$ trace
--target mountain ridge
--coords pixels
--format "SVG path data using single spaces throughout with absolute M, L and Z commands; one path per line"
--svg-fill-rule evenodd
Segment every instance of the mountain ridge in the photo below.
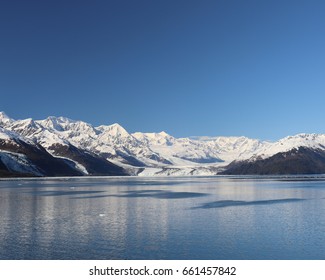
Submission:
M 14 155 L 8 156 L 14 152 L 4 145 L 5 141 L 15 142 L 15 139 L 19 139 L 31 148 L 37 147 L 51 156 L 56 163 L 63 166 L 67 165 L 68 174 L 77 175 L 125 175 L 156 176 L 171 175 L 175 176 L 194 175 L 211 175 L 231 173 L 236 172 L 241 175 L 244 170 L 251 170 L 255 174 L 261 165 L 261 161 L 267 161 L 271 164 L 276 164 L 273 157 L 278 154 L 284 155 L 294 149 L 301 153 L 301 158 L 318 161 L 317 166 L 322 165 L 317 159 L 319 153 L 325 151 L 325 134 L 308 134 L 304 133 L 285 137 L 275 142 L 263 141 L 242 136 L 238 137 L 192 137 L 176 138 L 164 131 L 157 133 L 144 133 L 140 132 L 130 133 L 117 123 L 107 125 L 93 126 L 87 122 L 77 121 L 64 117 L 58 117 L 50 116 L 42 120 L 34 120 L 30 118 L 22 120 L 15 120 L 7 116 L 4 112 L 0 112 L 0 141 L 4 142 L 0 149 L 0 167 L 7 166 L 8 173 L 8 158 L 14 159 Z M 49 169 L 45 172 L 40 161 L 36 163 L 31 160 L 29 152 L 20 150 L 20 169 L 27 170 L 22 164 L 34 166 L 39 171 L 32 173 L 33 167 L 29 171 L 28 176 L 57 176 L 55 172 L 51 173 Z M 308 154 L 307 150 L 299 149 L 302 147 L 314 152 Z M 314 172 L 319 172 L 323 168 L 316 168 Z M 247 168 L 247 164 L 256 167 Z M 291 159 L 291 166 L 295 161 Z M 303 166 L 307 166 L 307 162 L 304 162 Z M 264 170 L 260 173 L 268 172 Z

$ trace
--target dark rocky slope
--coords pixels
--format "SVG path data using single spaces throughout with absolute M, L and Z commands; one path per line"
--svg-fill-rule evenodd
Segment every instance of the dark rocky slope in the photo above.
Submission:
M 296 174 L 321 174 L 325 173 L 325 151 L 318 149 L 312 149 L 304 147 L 300 147 L 283 153 L 279 153 L 265 159 L 261 159 L 242 161 L 236 161 L 227 166 L 225 170 L 220 174 L 227 175 L 273 175 Z

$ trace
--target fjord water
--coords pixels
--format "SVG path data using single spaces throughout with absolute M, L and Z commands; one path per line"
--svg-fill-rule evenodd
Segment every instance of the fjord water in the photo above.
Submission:
M 325 259 L 325 176 L 297 176 L 293 177 L 236 177 L 140 178 L 135 177 L 121 178 L 77 178 L 0 180 L 0 259 Z

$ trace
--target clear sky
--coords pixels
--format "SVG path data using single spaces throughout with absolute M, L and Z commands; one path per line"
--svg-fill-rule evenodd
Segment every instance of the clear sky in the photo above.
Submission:
M 158 132 L 163 130 L 177 137 L 194 136 L 245 136 L 267 140 L 276 140 L 285 136 L 303 132 L 325 133 L 325 1 L 245 0 L 65 0 L 11 0 L 0 2 L 0 109 L 15 119 L 28 118 L 41 119 L 51 115 L 83 120 L 94 125 L 119 123 L 129 131 Z

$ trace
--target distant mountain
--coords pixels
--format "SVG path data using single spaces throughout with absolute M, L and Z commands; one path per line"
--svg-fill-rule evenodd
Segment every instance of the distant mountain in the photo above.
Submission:
M 270 157 L 264 159 L 260 158 L 256 158 L 256 160 L 235 161 L 228 165 L 225 171 L 219 173 L 225 175 L 274 175 L 297 174 L 325 174 L 325 150 L 317 149 L 312 149 L 304 147 L 299 147 L 286 152 L 278 153 Z
M 128 175 L 151 176 L 176 176 L 230 174 L 286 174 L 309 173 L 324 173 L 323 166 L 323 155 L 325 151 L 325 134 L 301 134 L 286 137 L 275 142 L 262 141 L 245 137 L 208 137 L 176 138 L 164 132 L 156 133 L 144 133 L 138 132 L 131 134 L 118 124 L 103 125 L 95 127 L 85 122 L 72 120 L 64 117 L 49 117 L 43 120 L 34 120 L 30 118 L 23 120 L 15 120 L 7 116 L 4 112 L 0 112 L 0 176 L 74 176 L 91 175 L 119 176 Z

